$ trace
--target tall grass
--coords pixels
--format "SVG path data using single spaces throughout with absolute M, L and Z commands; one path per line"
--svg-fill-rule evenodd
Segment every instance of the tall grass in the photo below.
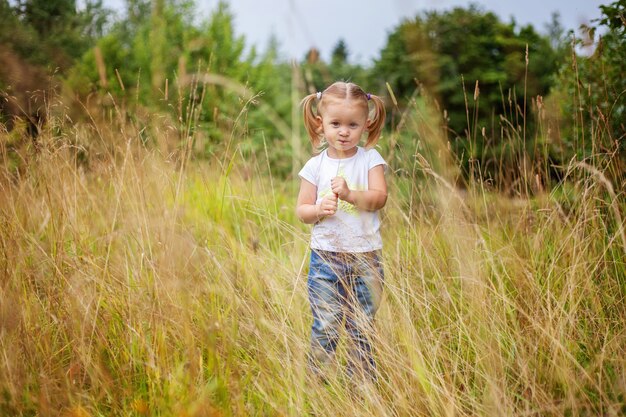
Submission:
M 324 384 L 310 377 L 304 368 L 310 322 L 306 290 L 308 229 L 293 216 L 294 182 L 270 177 L 263 158 L 247 163 L 236 146 L 211 161 L 189 161 L 189 151 L 169 152 L 169 132 L 177 129 L 173 122 L 157 118 L 150 124 L 157 146 L 144 146 L 143 129 L 131 123 L 120 108 L 110 113 L 108 122 L 72 123 L 61 111 L 53 112 L 36 145 L 18 130 L 0 133 L 3 157 L 0 175 L 0 415 L 163 415 L 192 416 L 253 415 L 507 416 L 618 415 L 626 413 L 626 252 L 623 191 L 608 181 L 600 170 L 584 162 L 570 164 L 564 182 L 533 197 L 507 198 L 489 191 L 477 180 L 461 193 L 452 183 L 457 171 L 435 117 L 416 105 L 407 112 L 402 128 L 415 134 L 422 148 L 394 150 L 414 162 L 412 170 L 389 173 L 390 199 L 383 213 L 385 295 L 377 320 L 376 354 L 380 375 L 376 384 L 356 386 L 347 383 L 341 370 Z M 340 346 L 339 361 L 345 361 L 345 349 Z

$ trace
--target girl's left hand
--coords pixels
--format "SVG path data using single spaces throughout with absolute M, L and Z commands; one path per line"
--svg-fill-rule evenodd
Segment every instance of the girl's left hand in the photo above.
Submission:
M 332 192 L 336 194 L 339 199 L 346 200 L 350 194 L 350 190 L 344 178 L 342 177 L 334 177 L 331 181 L 331 186 Z

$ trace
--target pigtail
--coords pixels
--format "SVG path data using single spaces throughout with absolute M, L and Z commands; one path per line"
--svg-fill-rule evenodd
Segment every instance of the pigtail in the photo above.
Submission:
M 312 144 L 314 149 L 316 150 L 320 147 L 321 139 L 320 128 L 319 123 L 313 110 L 313 103 L 317 98 L 317 94 L 313 93 L 315 94 L 310 94 L 304 97 L 300 104 L 303 108 L 303 120 L 304 124 L 309 136 L 310 141 Z
M 369 100 L 374 104 L 373 116 L 368 127 L 368 136 L 365 147 L 370 148 L 374 146 L 378 141 L 380 137 L 381 131 L 384 125 L 386 117 L 386 112 L 384 102 L 381 97 L 371 94 L 370 93 Z

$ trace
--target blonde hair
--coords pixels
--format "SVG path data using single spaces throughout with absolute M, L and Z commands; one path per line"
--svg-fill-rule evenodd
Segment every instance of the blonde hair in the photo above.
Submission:
M 303 109 L 303 121 L 314 149 L 318 150 L 322 140 L 323 134 L 321 126 L 316 118 L 323 113 L 325 99 L 329 97 L 337 99 L 344 99 L 357 100 L 362 102 L 364 110 L 369 113 L 369 107 L 368 102 L 371 101 L 374 105 L 370 122 L 367 127 L 368 135 L 365 147 L 370 148 L 374 146 L 379 140 L 381 131 L 385 121 L 386 113 L 384 102 L 381 97 L 371 94 L 365 93 L 363 89 L 354 83 L 340 82 L 335 82 L 320 93 L 315 93 L 305 96 L 301 102 Z M 314 109 L 314 102 L 318 100 L 315 110 Z

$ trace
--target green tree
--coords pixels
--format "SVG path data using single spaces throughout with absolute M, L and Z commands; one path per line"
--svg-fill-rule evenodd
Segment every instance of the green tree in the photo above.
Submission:
M 588 26 L 581 27 L 588 40 L 594 41 L 595 49 L 591 55 L 577 54 L 575 49 L 583 45 L 583 40 L 575 38 L 572 32 L 571 53 L 561 67 L 555 92 L 561 111 L 560 135 L 554 139 L 563 160 L 576 159 L 591 159 L 597 167 L 609 168 L 610 174 L 615 178 L 621 178 L 626 170 L 626 79 L 626 3 L 622 0 L 600 6 L 601 17 Z
M 349 53 L 347 45 L 343 39 L 340 39 L 335 46 L 331 54 L 331 66 L 340 66 L 344 65 L 348 63 L 348 57 Z
M 328 82 L 333 82 L 337 80 L 341 80 L 353 82 L 358 84 L 365 88 L 367 87 L 368 81 L 367 71 L 360 65 L 350 62 L 349 58 L 350 54 L 348 46 L 344 40 L 340 39 L 334 47 L 331 53 L 331 60 L 328 69 L 331 78 Z
M 41 59 L 56 66 L 62 72 L 69 68 L 78 57 L 94 43 L 96 37 L 101 35 L 111 12 L 103 6 L 101 1 L 87 1 L 83 9 L 79 11 L 75 0 L 25 0 L 16 2 L 14 8 L 21 24 L 31 29 L 35 34 L 34 39 L 37 43 L 36 47 L 43 53 Z
M 484 124 L 494 108 L 502 114 L 502 90 L 506 94 L 507 89 L 516 88 L 522 103 L 524 89 L 526 62 L 526 44 L 529 49 L 529 63 L 526 84 L 528 96 L 548 93 L 551 83 L 551 75 L 556 71 L 556 59 L 548 40 L 537 33 L 531 25 L 516 29 L 515 23 L 504 24 L 492 12 L 484 12 L 475 5 L 466 9 L 458 8 L 445 12 L 429 12 L 404 22 L 391 33 L 375 67 L 375 72 L 380 79 L 388 82 L 399 97 L 408 97 L 417 87 L 416 82 L 421 84 L 440 101 L 450 116 L 450 127 L 460 136 L 468 136 L 465 109 L 466 95 L 473 96 L 475 81 L 479 82 L 481 115 Z M 462 77 L 465 82 L 466 92 L 462 91 Z
M 259 166 L 265 166 L 265 146 L 272 147 L 267 155 L 273 173 L 282 176 L 288 175 L 291 171 L 292 151 L 291 134 L 284 131 L 286 127 L 291 129 L 292 103 L 291 89 L 293 86 L 292 79 L 294 67 L 280 57 L 280 46 L 278 41 L 275 37 L 271 37 L 264 52 L 256 59 L 252 59 L 252 64 L 249 73 L 249 87 L 258 98 L 251 103 L 247 117 L 248 128 L 246 129 L 247 139 L 240 145 L 247 159 L 260 158 L 261 162 Z M 296 96 L 300 97 L 299 90 Z M 268 114 L 270 110 L 272 115 Z
M 70 0 L 30 0 L 11 2 L 0 0 L 0 96 L 0 120 L 11 124 L 13 117 L 24 117 L 39 124 L 45 117 L 43 94 L 58 87 L 58 75 L 64 76 L 77 59 L 103 34 L 109 20 L 109 11 L 103 7 L 101 1 L 87 1 L 82 9 L 77 9 L 75 2 Z
M 59 31 L 64 29 L 68 22 L 74 20 L 77 14 L 76 5 L 75 0 L 28 0 L 18 3 L 22 11 L 24 22 L 30 25 L 42 36 L 49 36 Z
M 517 163 L 505 152 L 503 140 L 507 137 L 500 132 L 521 136 L 517 140 L 525 147 L 531 135 L 525 136 L 526 129 L 533 131 L 530 104 L 533 97 L 547 94 L 551 88 L 558 58 L 547 37 L 539 35 L 531 25 L 518 28 L 514 22 L 507 24 L 501 22 L 495 14 L 481 10 L 477 5 L 466 8 L 458 8 L 443 12 L 428 12 L 404 21 L 390 33 L 387 42 L 375 64 L 374 72 L 381 82 L 388 82 L 403 106 L 418 87 L 423 88 L 436 99 L 446 114 L 445 121 L 457 154 L 465 156 L 462 162 L 466 169 L 470 158 L 478 159 L 484 167 L 488 159 L 499 159 L 510 165 Z M 490 141 L 491 151 L 487 152 L 482 132 L 483 126 Z M 500 115 L 507 121 L 501 122 Z

